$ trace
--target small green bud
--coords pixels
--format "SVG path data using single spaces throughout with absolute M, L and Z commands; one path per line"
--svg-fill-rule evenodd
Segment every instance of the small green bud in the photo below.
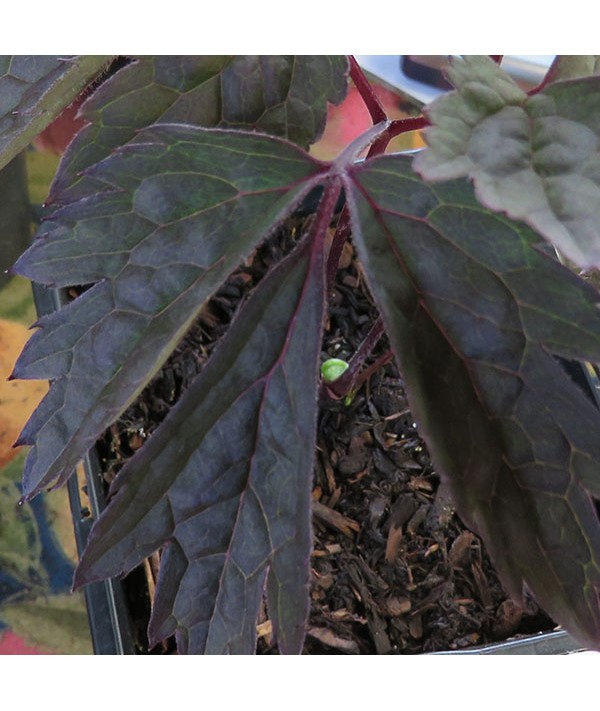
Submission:
M 331 383 L 335 381 L 348 369 L 349 365 L 348 363 L 340 359 L 332 358 L 325 361 L 321 366 L 321 374 L 325 383 Z

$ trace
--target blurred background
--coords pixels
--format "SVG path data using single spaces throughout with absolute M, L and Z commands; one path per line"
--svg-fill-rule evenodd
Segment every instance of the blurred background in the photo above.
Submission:
M 40 496 L 30 503 L 19 507 L 21 477 L 26 448 L 12 446 L 24 424 L 47 390 L 47 383 L 39 381 L 6 381 L 16 359 L 31 332 L 30 327 L 37 320 L 29 281 L 4 273 L 28 245 L 34 226 L 35 206 L 42 204 L 58 162 L 57 152 L 31 146 L 0 172 L 0 654 L 91 654 L 92 650 L 85 602 L 81 593 L 71 595 L 70 590 L 76 555 L 70 508 L 66 489 Z

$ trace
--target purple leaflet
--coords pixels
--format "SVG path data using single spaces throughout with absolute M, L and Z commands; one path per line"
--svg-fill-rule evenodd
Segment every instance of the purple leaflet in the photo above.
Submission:
M 276 227 L 319 180 L 327 167 L 288 142 L 263 135 L 164 124 L 142 132 L 143 142 L 123 147 L 90 171 L 111 189 L 65 206 L 43 225 L 38 239 L 16 264 L 16 271 L 42 283 L 68 284 L 98 282 L 69 306 L 41 320 L 39 329 L 28 342 L 15 367 L 13 378 L 53 378 L 51 389 L 23 430 L 19 443 L 34 445 L 28 456 L 24 477 L 24 495 L 29 498 L 47 486 L 64 482 L 86 451 L 141 391 L 175 347 L 207 299 L 242 260 Z
M 548 613 L 585 645 L 600 648 L 600 526 L 595 506 L 600 497 L 600 414 L 550 354 L 600 362 L 600 316 L 597 291 L 538 248 L 541 238 L 525 225 L 488 212 L 477 203 L 466 180 L 430 186 L 412 172 L 409 160 L 396 155 L 370 160 L 350 171 L 346 182 L 355 242 L 404 375 L 413 410 L 439 473 L 448 480 L 463 521 L 481 534 L 508 591 L 518 599 L 525 583 Z
M 253 653 L 256 640 L 255 624 L 266 579 L 269 608 L 282 652 L 300 652 L 308 608 L 308 564 L 311 550 L 310 499 L 317 405 L 318 368 L 324 301 L 322 253 L 306 243 L 280 264 L 263 281 L 236 318 L 205 369 L 143 448 L 130 460 L 116 478 L 108 506 L 94 526 L 75 578 L 75 585 L 128 572 L 149 554 L 166 543 L 149 631 L 153 644 L 175 632 L 181 653 Z

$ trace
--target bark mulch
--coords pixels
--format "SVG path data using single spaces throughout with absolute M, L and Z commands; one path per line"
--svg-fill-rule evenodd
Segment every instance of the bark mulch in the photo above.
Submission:
M 461 649 L 554 628 L 554 624 L 529 598 L 522 609 L 506 597 L 480 539 L 463 526 L 433 465 L 406 400 L 401 374 L 392 360 L 380 368 L 364 383 L 350 404 L 338 399 L 323 402 L 319 419 L 313 495 L 314 548 L 312 559 L 311 608 L 305 654 L 414 654 Z M 140 397 L 116 423 L 98 447 L 108 481 L 157 426 L 206 361 L 242 301 L 274 262 L 290 249 L 306 227 L 305 218 L 294 218 L 230 278 L 209 304 L 167 364 Z M 323 346 L 323 360 L 332 356 L 349 360 L 379 316 L 350 243 L 344 249 L 330 306 Z M 137 596 L 133 611 L 138 630 L 139 646 L 143 647 L 148 605 Z M 274 653 L 266 612 L 259 629 L 259 653 Z M 156 555 L 144 565 L 151 596 L 158 563 Z M 388 344 L 383 336 L 366 365 L 386 352 Z M 154 652 L 172 651 L 172 644 Z M 140 582 L 139 572 L 130 579 Z

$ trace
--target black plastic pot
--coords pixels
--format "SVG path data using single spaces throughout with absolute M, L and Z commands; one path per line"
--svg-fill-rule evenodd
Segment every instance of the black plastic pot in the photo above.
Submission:
M 511 639 L 505 641 L 458 651 L 438 652 L 434 655 L 464 654 L 471 655 L 493 654 L 504 655 L 560 655 L 584 651 L 586 650 L 564 631 L 560 630 L 551 632 L 537 634 L 521 638 Z

